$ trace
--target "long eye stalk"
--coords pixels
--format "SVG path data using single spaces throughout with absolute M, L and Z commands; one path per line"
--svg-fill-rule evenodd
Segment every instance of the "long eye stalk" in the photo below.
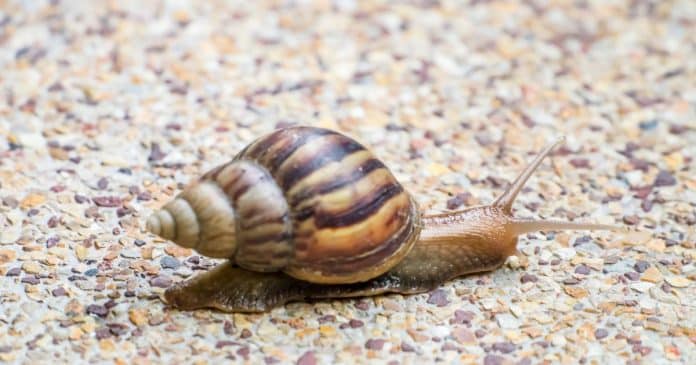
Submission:
M 556 220 L 541 220 L 529 219 L 511 218 L 512 229 L 516 235 L 525 233 L 543 230 L 562 230 L 566 229 L 579 230 L 617 230 L 621 228 L 620 226 L 603 224 L 598 224 L 578 222 L 571 222 Z M 561 137 L 548 146 L 533 159 L 514 181 L 508 189 L 491 204 L 491 206 L 500 208 L 508 215 L 512 215 L 512 205 L 521 190 L 530 177 L 536 170 L 544 159 L 559 145 L 566 139 Z

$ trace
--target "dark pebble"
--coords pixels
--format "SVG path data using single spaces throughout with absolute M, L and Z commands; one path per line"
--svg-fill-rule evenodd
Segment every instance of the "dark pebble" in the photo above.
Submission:
M 154 287 L 165 288 L 169 287 L 172 283 L 172 279 L 166 276 L 160 275 L 150 280 L 150 285 Z
M 654 200 L 646 199 L 644 199 L 641 203 L 641 207 L 644 212 L 650 212 L 654 204 Z
M 108 180 L 104 177 L 103 177 L 99 179 L 97 183 L 97 187 L 101 190 L 103 190 L 107 189 L 109 184 Z
M 453 210 L 458 208 L 465 204 L 472 196 L 472 194 L 468 192 L 463 192 L 465 193 L 460 193 L 449 199 L 448 199 L 446 203 L 447 209 Z
M 117 217 L 121 218 L 131 213 L 131 211 L 129 208 L 125 207 L 119 207 L 116 211 Z
M 56 236 L 51 236 L 53 237 L 49 237 L 46 242 L 46 247 L 49 248 L 56 246 L 57 244 L 60 240 L 60 238 Z
M 460 352 L 461 350 L 461 349 L 457 347 L 457 346 L 450 342 L 446 342 L 441 348 L 441 351 L 455 351 Z
M 37 277 L 33 275 L 28 275 L 30 276 L 26 276 L 22 277 L 21 281 L 22 283 L 26 283 L 31 285 L 35 285 L 40 283 L 40 281 Z
M 65 186 L 61 185 L 55 185 L 50 188 L 50 191 L 55 193 L 59 193 L 65 190 L 66 188 Z
M 95 337 L 100 340 L 103 339 L 108 338 L 112 336 L 112 334 L 109 328 L 105 327 L 100 327 L 102 328 L 98 328 L 95 332 Z
M 450 319 L 450 324 L 470 324 L 473 319 L 475 315 L 474 313 L 470 311 L 460 310 L 459 309 L 455 311 L 454 315 L 454 319 Z
M 317 361 L 313 351 L 308 351 L 301 355 L 300 357 L 297 361 L 297 365 L 316 365 Z
M 3 204 L 9 207 L 14 209 L 15 208 L 19 205 L 19 203 L 17 199 L 13 197 L 8 196 L 3 198 L 2 199 Z
M 99 197 L 95 197 L 92 199 L 97 206 L 102 207 L 117 207 L 121 205 L 122 203 L 121 199 L 118 197 L 101 196 Z
M 504 362 L 504 357 L 496 355 L 486 355 L 483 362 L 484 365 L 502 365 Z
M 129 329 L 128 325 L 120 323 L 109 323 L 111 324 L 107 324 L 111 333 L 116 336 L 121 336 L 127 333 Z
M 145 245 L 147 243 L 144 241 L 139 239 L 135 239 L 137 240 L 134 240 L 134 244 L 138 247 L 141 247 Z
M 498 351 L 506 354 L 515 351 L 516 347 L 513 343 L 509 342 L 497 342 L 499 343 L 494 343 L 492 347 L 494 351 Z
M 584 158 L 574 158 L 569 161 L 572 166 L 576 168 L 588 168 L 590 167 L 589 160 L 588 160 Z
M 634 281 L 638 280 L 640 276 L 637 272 L 631 271 L 629 272 L 624 273 L 624 276 L 629 279 L 633 281 Z
M 401 350 L 404 352 L 415 352 L 415 348 L 411 345 L 407 343 L 403 342 L 402 342 L 401 346 Z
M 351 319 L 350 321 L 349 319 L 348 325 L 352 328 L 359 328 L 364 326 L 364 322 L 360 320 L 355 319 Z
M 151 194 L 148 192 L 142 192 L 137 195 L 137 200 L 140 201 L 147 201 L 151 200 Z
M 645 121 L 639 123 L 639 128 L 642 130 L 653 130 L 657 127 L 658 123 L 658 121 L 654 119 L 653 120 Z
M 226 335 L 230 335 L 234 334 L 235 330 L 234 325 L 233 323 L 229 321 L 225 321 L 223 326 L 223 330 Z
M 567 285 L 575 285 L 581 282 L 576 278 L 572 278 L 572 277 L 564 280 L 563 283 Z
M 250 348 L 247 346 L 246 346 L 239 348 L 235 353 L 241 356 L 246 360 L 248 360 L 249 352 L 250 354 Z
M 107 316 L 108 312 L 108 310 L 105 306 L 101 305 L 93 304 L 88 306 L 86 310 L 88 314 L 92 314 L 103 318 Z
M 275 364 L 280 362 L 281 361 L 276 358 L 271 356 L 268 356 L 264 357 L 264 363 L 268 365 L 270 365 Z
M 54 297 L 67 296 L 67 294 L 66 290 L 62 287 L 59 287 L 52 290 L 52 294 Z
M 687 131 L 688 130 L 686 126 L 682 125 L 675 124 L 671 124 L 669 127 L 669 133 L 679 135 L 677 134 L 681 134 Z
M 234 341 L 224 340 L 220 340 L 222 341 L 218 341 L 215 346 L 216 349 L 220 349 L 229 346 L 235 346 L 239 345 L 239 343 Z
M 21 269 L 20 267 L 16 267 L 7 271 L 5 275 L 8 277 L 19 276 L 20 272 L 21 274 Z
M 538 277 L 532 274 L 531 274 L 526 273 L 521 276 L 520 281 L 521 283 L 536 282 L 538 281 Z
M 432 304 L 433 304 L 439 307 L 443 307 L 449 304 L 449 301 L 447 297 L 447 293 L 444 290 L 440 289 L 436 289 L 430 293 L 427 303 Z
M 650 264 L 646 261 L 642 260 L 638 260 L 633 266 L 635 270 L 639 273 L 642 273 L 646 271 L 650 266 Z
M 652 184 L 656 187 L 671 186 L 676 185 L 677 181 L 675 177 L 667 171 L 663 170 L 661 170 L 656 177 L 654 183 Z
M 585 236 L 578 237 L 575 241 L 574 240 L 573 246 L 577 246 L 581 244 L 590 242 L 592 240 L 590 236 L 585 235 Z
M 165 256 L 160 260 L 160 264 L 162 268 L 171 269 L 176 269 L 180 267 L 181 263 L 175 258 L 171 256 Z
M 623 222 L 628 225 L 635 225 L 639 223 L 640 222 L 640 218 L 638 216 L 634 215 L 623 216 Z
M 632 189 L 634 192 L 634 197 L 635 197 L 639 199 L 646 199 L 650 194 L 653 188 L 653 186 L 646 186 L 642 187 L 638 187 L 634 189 Z
M 385 343 L 385 340 L 381 339 L 369 339 L 365 344 L 365 348 L 371 350 L 382 350 L 383 347 Z
M 599 340 L 606 338 L 608 336 L 608 332 L 606 329 L 600 328 L 596 330 L 594 334 L 596 339 Z
M 98 270 L 97 268 L 93 268 L 85 271 L 84 274 L 86 276 L 96 276 L 97 272 L 98 274 Z
M 246 329 L 243 329 L 240 335 L 240 338 L 244 339 L 252 336 L 252 334 L 250 330 L 245 328 Z
M 161 149 L 159 144 L 157 143 L 152 143 L 150 153 L 148 157 L 148 161 L 158 161 L 163 159 L 166 155 Z
M 323 316 L 318 318 L 319 325 L 320 324 L 321 324 L 329 322 L 335 322 L 336 318 L 334 315 L 325 315 Z
M 587 266 L 583 264 L 581 264 L 575 268 L 575 272 L 576 274 L 589 275 L 590 273 L 590 268 Z
M 474 333 L 477 338 L 481 338 L 485 336 L 486 335 L 486 331 L 482 329 L 477 329 Z

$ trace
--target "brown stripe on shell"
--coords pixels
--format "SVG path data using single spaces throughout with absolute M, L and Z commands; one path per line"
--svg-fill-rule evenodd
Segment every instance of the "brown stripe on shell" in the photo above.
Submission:
M 257 271 L 277 271 L 283 269 L 291 259 L 293 249 L 292 242 L 292 227 L 289 217 L 289 210 L 283 194 L 265 168 L 251 161 L 237 161 L 218 175 L 217 184 L 224 187 L 224 191 L 232 205 L 236 215 L 237 247 L 234 259 L 237 264 L 244 268 Z
M 404 242 L 409 236 L 414 228 L 411 224 L 404 224 L 399 231 L 395 232 L 390 238 L 375 250 L 366 254 L 358 256 L 352 255 L 337 257 L 333 257 L 324 261 L 320 261 L 316 266 L 321 269 L 325 270 L 329 269 L 332 273 L 341 274 L 345 274 L 353 272 L 356 268 L 374 265 L 384 260 L 389 255 L 398 249 L 398 246 Z
M 316 139 L 322 136 L 333 134 L 336 135 L 336 133 L 329 130 L 321 130 L 313 133 L 304 133 L 295 138 L 292 142 L 275 151 L 273 156 L 264 164 L 268 169 L 271 174 L 274 174 L 287 159 L 296 151 L 301 147 L 308 143 L 312 143 Z
M 315 226 L 319 229 L 333 227 L 342 227 L 354 224 L 363 220 L 368 219 L 380 209 L 384 203 L 393 197 L 404 191 L 400 184 L 390 184 L 381 187 L 373 194 L 363 197 L 355 201 L 353 206 L 349 210 L 335 214 L 315 214 Z
M 305 201 L 316 196 L 326 194 L 353 184 L 373 171 L 386 167 L 382 162 L 375 158 L 369 158 L 363 162 L 356 168 L 351 169 L 348 173 L 328 178 L 321 182 L 310 185 L 293 194 L 289 197 L 291 207 L 295 207 L 299 206 Z
M 259 138 L 250 144 L 243 150 L 238 154 L 236 159 L 238 159 L 250 156 L 250 157 L 255 158 L 262 153 L 268 152 L 272 146 L 278 143 L 284 139 L 287 139 L 290 135 L 285 131 L 281 129 L 273 132 L 268 135 Z
M 355 254 L 347 254 L 343 256 L 325 255 L 307 257 L 303 260 L 298 260 L 284 271 L 295 278 L 312 282 L 330 284 L 362 282 L 378 276 L 389 270 L 401 261 L 408 253 L 414 245 L 419 235 L 420 230 L 419 215 L 415 202 L 409 197 L 408 209 L 400 210 L 385 220 L 389 221 L 404 220 L 391 235 L 372 250 L 361 255 Z M 301 244 L 297 242 L 296 249 Z
M 314 219 L 309 219 L 303 222 L 295 221 L 295 254 L 296 260 L 311 263 L 314 259 L 322 260 L 334 257 L 360 256 L 373 250 L 381 245 L 400 228 L 406 220 L 409 213 L 409 195 L 404 192 L 393 197 L 381 205 L 380 209 L 368 218 L 347 226 L 337 227 L 318 228 L 315 224 Z M 396 213 L 401 219 L 395 221 L 391 216 Z M 328 214 L 318 210 L 314 215 Z M 387 221 L 392 221 L 392 225 L 387 225 Z
M 332 162 L 339 161 L 348 155 L 364 149 L 364 147 L 358 143 L 341 135 L 336 134 L 327 136 L 314 142 L 314 145 L 306 145 L 302 147 L 287 159 L 281 166 L 276 177 L 277 180 L 284 191 L 289 191 L 295 184 L 315 171 Z

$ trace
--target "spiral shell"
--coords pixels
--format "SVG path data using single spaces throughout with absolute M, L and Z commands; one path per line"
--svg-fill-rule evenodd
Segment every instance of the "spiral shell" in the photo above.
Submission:
M 229 258 L 243 268 L 256 271 L 282 271 L 298 279 L 319 283 L 350 283 L 368 280 L 385 272 L 401 261 L 413 246 L 420 232 L 420 216 L 414 201 L 385 166 L 359 143 L 339 133 L 325 129 L 306 127 L 293 127 L 278 130 L 251 143 L 231 161 L 210 171 L 183 190 L 181 194 L 148 219 L 148 230 L 183 246 L 190 247 L 207 256 Z

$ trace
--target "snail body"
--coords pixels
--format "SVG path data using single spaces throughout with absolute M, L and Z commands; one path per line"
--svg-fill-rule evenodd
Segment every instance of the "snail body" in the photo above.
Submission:
M 166 302 L 183 309 L 211 307 L 227 311 L 251 312 L 264 311 L 289 301 L 317 298 L 368 296 L 391 292 L 414 293 L 430 290 L 446 281 L 465 274 L 492 270 L 502 265 L 509 256 L 515 253 L 518 235 L 530 231 L 557 229 L 612 229 L 612 226 L 557 221 L 519 219 L 512 216 L 511 206 L 525 182 L 543 159 L 560 141 L 548 147 L 532 162 L 503 195 L 487 206 L 474 207 L 451 213 L 423 216 L 418 209 L 414 199 L 399 183 L 387 167 L 362 145 L 347 136 L 326 129 L 307 127 L 290 127 L 273 132 L 252 142 L 227 163 L 213 169 L 189 185 L 174 199 L 148 219 L 147 226 L 151 232 L 210 257 L 227 258 L 227 262 L 208 272 L 168 289 L 165 295 Z

